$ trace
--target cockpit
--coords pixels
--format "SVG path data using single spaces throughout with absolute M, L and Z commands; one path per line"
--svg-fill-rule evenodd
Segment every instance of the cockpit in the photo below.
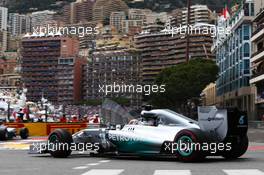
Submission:
M 153 126 L 157 126 L 161 125 L 168 126 L 182 125 L 186 125 L 186 123 L 196 123 L 196 121 L 192 120 L 173 111 L 169 110 L 159 110 L 159 111 L 152 112 L 154 111 L 142 111 L 140 118 L 131 120 L 128 125 L 134 125 Z

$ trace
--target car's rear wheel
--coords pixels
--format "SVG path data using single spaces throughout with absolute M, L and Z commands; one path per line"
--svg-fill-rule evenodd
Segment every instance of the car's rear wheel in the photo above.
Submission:
M 21 138 L 23 139 L 27 139 L 29 135 L 29 131 L 28 128 L 21 128 L 19 132 Z
M 0 141 L 4 141 L 8 139 L 8 133 L 7 128 L 3 128 L 5 127 L 1 128 L 0 129 Z
M 235 159 L 240 157 L 244 154 L 245 154 L 248 148 L 249 142 L 247 135 L 243 136 L 240 136 L 235 139 L 228 139 L 224 142 L 226 142 L 226 144 L 231 143 L 231 148 L 228 152 L 227 149 L 222 155 L 224 158 L 229 159 Z
M 52 156 L 56 158 L 65 158 L 69 156 L 70 156 L 71 152 L 72 152 L 71 148 L 71 144 L 73 143 L 72 135 L 66 130 L 64 129 L 57 129 L 50 134 L 48 139 L 49 143 L 49 151 Z
M 177 144 L 177 148 L 176 155 L 180 161 L 187 162 L 193 162 L 201 160 L 205 158 L 205 153 L 201 150 L 198 148 L 202 146 L 198 144 L 202 144 L 203 142 L 203 137 L 201 131 L 197 129 L 185 129 L 183 130 L 182 130 L 175 136 L 174 143 Z

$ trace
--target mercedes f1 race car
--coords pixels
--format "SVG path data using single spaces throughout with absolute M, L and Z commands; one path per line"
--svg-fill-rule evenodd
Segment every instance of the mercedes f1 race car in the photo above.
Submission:
M 132 120 L 122 128 L 104 128 L 84 129 L 72 135 L 66 130 L 60 129 L 55 130 L 49 135 L 47 143 L 40 145 L 42 146 L 30 145 L 30 153 L 50 153 L 53 157 L 64 158 L 70 156 L 71 152 L 76 149 L 81 150 L 92 150 L 101 155 L 107 155 L 112 153 L 116 155 L 129 154 L 143 156 L 167 155 L 176 156 L 180 161 L 189 162 L 197 161 L 211 155 L 220 156 L 230 159 L 238 158 L 244 154 L 248 147 L 248 139 L 247 135 L 248 123 L 246 113 L 238 111 L 237 109 L 219 109 L 215 107 L 198 107 L 198 121 L 193 120 L 170 110 L 163 109 L 147 110 L 142 111 L 140 118 Z
M 11 128 L 4 125 L 0 125 L 0 141 L 4 141 L 12 139 L 18 135 L 16 134 L 19 134 L 22 140 L 23 139 L 27 139 L 29 135 L 29 130 L 26 128 L 21 128 L 18 130 L 15 128 Z

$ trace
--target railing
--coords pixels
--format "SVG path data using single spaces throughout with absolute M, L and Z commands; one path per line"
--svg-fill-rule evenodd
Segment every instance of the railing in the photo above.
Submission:
M 260 24 L 257 28 L 256 31 L 253 32 L 252 35 L 253 36 L 260 32 L 263 28 L 264 30 L 264 24 Z
M 251 57 L 253 58 L 254 57 L 262 52 L 264 52 L 264 47 L 260 49 L 259 49 L 257 52 L 253 53 Z

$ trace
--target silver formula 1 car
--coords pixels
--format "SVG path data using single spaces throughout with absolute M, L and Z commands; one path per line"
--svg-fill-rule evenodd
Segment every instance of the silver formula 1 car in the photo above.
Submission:
M 218 109 L 215 107 L 200 107 L 198 110 L 198 121 L 193 120 L 170 110 L 163 109 L 149 110 L 145 110 L 141 112 L 141 118 L 132 120 L 126 125 L 122 129 L 118 128 L 110 128 L 84 129 L 72 135 L 65 130 L 61 129 L 56 130 L 49 135 L 48 143 L 40 148 L 32 144 L 30 148 L 30 153 L 49 153 L 54 157 L 68 157 L 72 151 L 69 145 L 75 144 L 80 145 L 90 144 L 88 150 L 96 150 L 97 154 L 105 155 L 109 153 L 114 153 L 118 155 L 127 154 L 132 155 L 168 155 L 176 156 L 179 160 L 187 162 L 200 160 L 210 155 L 222 156 L 226 158 L 237 158 L 243 155 L 246 151 L 248 147 L 247 129 L 248 125 L 246 113 L 233 109 Z M 55 149 L 50 149 L 48 144 L 56 145 Z

